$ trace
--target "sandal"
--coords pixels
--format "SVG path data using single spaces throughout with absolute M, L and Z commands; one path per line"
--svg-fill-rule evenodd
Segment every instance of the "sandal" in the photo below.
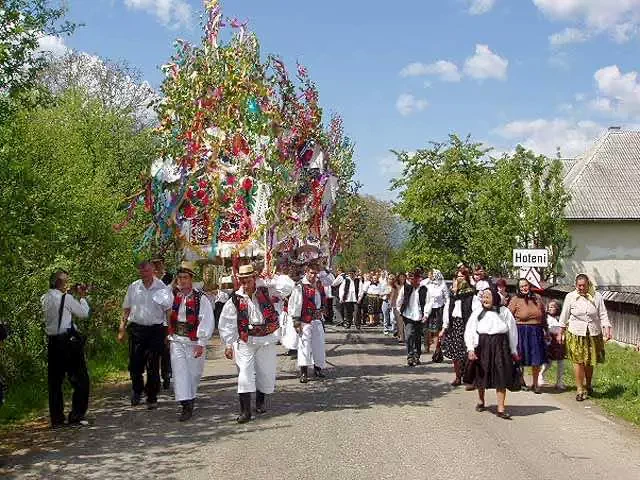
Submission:
M 461 379 L 455 379 L 454 381 L 450 383 L 451 386 L 456 387 L 461 385 L 462 384 Z
M 511 420 L 511 415 L 505 411 L 501 412 L 498 411 L 496 415 L 500 418 L 506 420 Z
M 576 396 L 576 400 L 577 402 L 581 402 L 585 400 L 586 399 L 586 395 L 583 391 L 582 393 L 578 393 Z
M 485 411 L 485 407 L 484 403 L 478 403 L 477 405 L 476 403 L 475 410 L 477 412 L 483 412 Z

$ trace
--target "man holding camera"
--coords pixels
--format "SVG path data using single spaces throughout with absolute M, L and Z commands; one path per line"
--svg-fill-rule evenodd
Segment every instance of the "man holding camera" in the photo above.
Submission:
M 88 408 L 90 384 L 84 352 L 84 339 L 78 332 L 71 317 L 85 318 L 89 316 L 90 308 L 85 298 L 87 294 L 87 287 L 83 285 L 77 285 L 74 289 L 73 294 L 67 293 L 68 273 L 60 270 L 53 273 L 50 279 L 50 290 L 40 298 L 44 314 L 48 339 L 48 373 L 49 407 L 52 428 L 57 428 L 63 426 L 65 421 L 63 392 L 62 387 L 66 375 L 73 387 L 72 406 L 67 422 L 71 425 L 86 425 L 85 415 Z M 75 299 L 75 294 L 80 300 Z
M 143 389 L 146 393 L 147 409 L 157 409 L 157 396 L 160 389 L 160 359 L 164 349 L 166 336 L 164 327 L 165 315 L 164 308 L 153 300 L 154 293 L 168 289 L 163 282 L 154 276 L 154 268 L 151 262 L 143 261 L 138 266 L 140 278 L 129 286 L 123 303 L 123 315 L 120 325 L 118 336 L 118 341 L 123 342 L 127 329 L 129 334 L 129 369 L 132 386 L 131 406 L 140 405 Z M 146 386 L 143 377 L 145 368 L 147 373 Z

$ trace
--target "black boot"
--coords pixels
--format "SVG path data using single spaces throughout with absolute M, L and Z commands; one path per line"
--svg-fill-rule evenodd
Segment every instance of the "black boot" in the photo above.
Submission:
M 182 409 L 181 416 L 180 414 L 179 421 L 182 422 L 187 421 L 192 418 L 193 412 L 193 400 L 184 400 L 186 401 L 181 401 Z
M 308 367 L 306 366 L 302 366 L 301 369 L 300 379 L 300 383 L 307 383 L 308 381 Z
M 251 393 L 239 393 L 240 410 L 240 414 L 237 418 L 237 422 L 242 424 L 251 421 Z
M 262 414 L 266 413 L 266 401 L 267 395 L 260 391 L 256 391 L 256 413 L 258 414 Z
M 322 369 L 320 367 L 314 366 L 314 371 L 315 377 L 320 378 L 325 378 L 326 376 L 326 375 L 322 373 Z

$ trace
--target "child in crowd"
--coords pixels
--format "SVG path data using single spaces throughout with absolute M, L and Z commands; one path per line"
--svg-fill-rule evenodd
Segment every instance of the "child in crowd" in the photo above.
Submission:
M 555 388 L 558 390 L 564 390 L 565 388 L 563 381 L 564 367 L 564 359 L 566 355 L 566 350 L 564 342 L 562 340 L 562 329 L 559 320 L 561 309 L 558 301 L 552 300 L 547 307 L 547 321 L 550 340 L 548 346 L 548 362 L 541 368 L 539 382 L 540 386 L 544 384 L 543 374 L 548 368 L 553 360 L 557 362 L 557 376 Z

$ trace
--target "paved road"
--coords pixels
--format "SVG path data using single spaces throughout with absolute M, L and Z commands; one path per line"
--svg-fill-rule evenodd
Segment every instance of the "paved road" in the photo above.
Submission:
M 190 424 L 177 423 L 177 409 L 167 396 L 158 411 L 129 408 L 126 389 L 120 389 L 93 406 L 95 425 L 89 428 L 34 432 L 31 445 L 9 456 L 8 478 L 66 479 L 81 478 L 117 480 L 135 478 L 194 479 L 434 479 L 603 480 L 640 480 L 640 431 L 606 418 L 594 405 L 575 403 L 570 393 L 559 395 L 522 392 L 508 396 L 512 421 L 497 418 L 492 411 L 475 413 L 475 393 L 449 387 L 451 366 L 428 364 L 411 369 L 403 366 L 403 348 L 375 331 L 345 333 L 341 328 L 327 334 L 328 378 L 303 385 L 296 380 L 294 361 L 280 356 L 278 392 L 274 395 L 269 415 L 240 427 L 236 423 L 235 366 L 222 357 L 219 345 L 210 350 L 196 413 Z M 489 392 L 488 400 L 495 400 L 494 392 Z

